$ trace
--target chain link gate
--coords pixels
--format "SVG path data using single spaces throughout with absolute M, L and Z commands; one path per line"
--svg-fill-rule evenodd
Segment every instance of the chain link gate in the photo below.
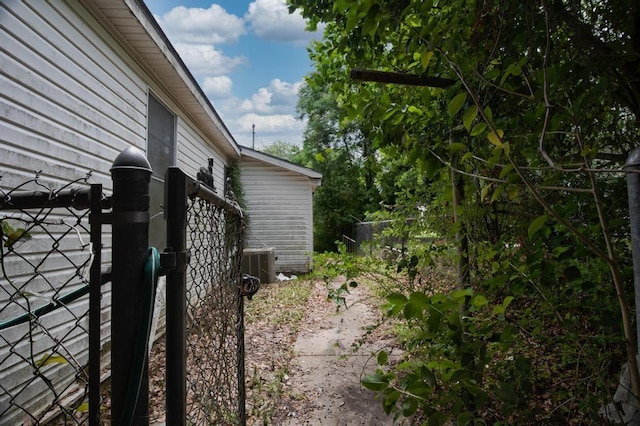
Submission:
M 243 297 L 252 291 L 244 289 L 241 268 L 243 236 L 243 212 L 235 202 L 219 197 L 212 187 L 188 177 L 179 168 L 171 168 L 167 171 L 165 204 L 168 250 L 175 254 L 176 268 L 167 275 L 166 365 L 167 369 L 167 424 L 197 424 L 242 425 L 246 424 L 245 399 L 244 344 L 244 306 Z

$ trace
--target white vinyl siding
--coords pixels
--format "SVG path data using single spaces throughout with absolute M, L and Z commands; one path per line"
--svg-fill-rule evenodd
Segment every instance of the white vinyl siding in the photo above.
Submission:
M 178 125 L 178 163 L 182 170 L 189 176 L 195 178 L 200 167 L 207 167 L 209 158 L 214 158 L 214 163 L 213 172 L 214 182 L 218 195 L 223 196 L 224 168 L 227 163 L 222 155 L 217 148 L 216 148 L 191 126 L 188 121 L 181 119 Z
M 40 171 L 40 182 L 54 189 L 92 173 L 89 183 L 103 183 L 106 193 L 112 189 L 109 169 L 118 153 L 132 144 L 144 149 L 146 138 L 146 84 L 113 49 L 113 42 L 91 31 L 89 26 L 96 26 L 88 14 L 81 16 L 61 1 L 0 1 L 0 134 L 0 187 L 8 189 L 34 177 Z M 2 362 L 0 374 L 4 387 L 20 388 L 33 373 L 14 355 Z M 21 395 L 20 404 L 36 412 L 39 404 L 47 404 L 51 395 L 42 381 L 35 381 Z M 40 321 L 55 330 L 55 335 L 64 336 L 75 322 L 67 310 L 60 309 L 43 317 Z M 86 334 L 75 338 L 67 336 L 65 347 L 81 364 L 87 356 Z M 102 342 L 108 342 L 111 296 L 108 284 L 103 286 L 102 311 Z M 41 270 L 56 270 L 67 277 L 75 272 L 61 255 L 49 256 L 48 264 Z M 34 336 L 37 346 L 29 348 L 28 338 L 13 349 L 21 354 L 49 346 L 50 337 L 43 333 Z M 47 375 L 60 383 L 71 380 L 68 365 L 53 365 Z M 33 246 L 34 257 L 48 248 L 37 248 L 47 238 L 35 234 L 33 239 L 24 243 L 25 248 Z M 2 418 L 9 424 L 20 424 L 28 419 L 13 409 Z M 29 287 L 49 298 L 55 291 L 35 280 Z M 12 335 L 24 335 L 27 325 L 22 325 L 3 331 L 3 337 L 10 341 Z M 109 227 L 105 227 L 103 259 L 110 259 L 110 242 Z M 87 311 L 87 296 L 70 304 L 74 312 Z M 28 270 L 13 276 L 20 283 L 30 278 Z M 4 338 L 0 343 L 0 354 L 7 354 Z M 7 292 L 1 292 L 0 304 L 6 304 Z M 65 287 L 64 294 L 77 288 L 76 284 Z M 1 319 L 6 321 L 12 313 L 6 312 Z M 0 405 L 5 404 L 4 397 L 0 397 Z M 89 255 L 78 252 L 76 257 Z
M 308 177 L 265 162 L 243 157 L 241 164 L 241 179 L 245 195 L 249 225 L 245 238 L 245 248 L 274 247 L 277 272 L 308 272 L 311 268 L 311 254 L 313 250 L 312 219 L 312 188 Z
M 42 170 L 45 177 L 53 181 L 68 180 L 82 177 L 90 170 L 94 171 L 94 180 L 110 187 L 109 168 L 116 155 L 130 144 L 145 148 L 146 86 L 142 80 L 127 70 L 127 65 L 112 53 L 112 48 L 94 34 L 85 32 L 88 24 L 63 4 L 54 1 L 55 7 L 39 0 L 30 2 L 14 1 L 0 2 L 0 39 L 2 39 L 0 61 L 0 100 L 2 119 L 1 144 L 7 155 L 0 156 L 0 167 L 7 170 L 1 183 L 8 185 L 33 177 L 33 171 Z
M 177 163 L 193 178 L 200 166 L 206 166 L 208 157 L 214 158 L 214 173 L 219 195 L 223 185 L 225 158 L 220 152 L 233 152 L 234 142 L 223 139 L 218 129 L 216 142 L 204 136 L 219 123 L 193 125 L 193 113 L 185 113 L 169 87 L 163 86 L 159 76 L 151 77 L 139 63 L 120 44 L 126 35 L 109 33 L 114 28 L 104 26 L 84 7 L 85 3 L 73 0 L 1 0 L 0 5 L 0 165 L 0 189 L 8 190 L 34 177 L 36 172 L 41 171 L 40 180 L 46 187 L 58 188 L 91 172 L 90 183 L 102 183 L 108 196 L 112 188 L 110 169 L 114 160 L 120 152 L 132 145 L 144 151 L 147 145 L 147 99 L 150 88 L 176 115 Z M 17 355 L 7 356 L 9 349 L 5 343 L 17 334 L 24 335 L 24 326 L 18 326 L 3 331 L 0 343 L 0 383 L 7 389 L 22 386 L 34 374 L 19 364 Z M 107 343 L 110 338 L 111 285 L 102 286 L 102 342 Z M 31 392 L 23 392 L 20 404 L 36 412 L 39 404 L 45 404 L 40 384 Z M 70 326 L 68 314 L 62 309 L 45 316 L 61 334 Z M 59 255 L 51 257 L 47 269 L 58 270 L 60 274 L 73 271 Z M 104 262 L 110 262 L 111 239 L 110 226 L 103 226 Z M 73 341 L 71 350 L 78 351 L 80 362 L 86 355 L 86 338 Z M 0 424 L 19 424 L 29 421 L 13 412 L 1 419 Z M 35 247 L 34 256 L 48 249 L 38 246 L 42 239 L 37 236 L 23 244 Z M 71 304 L 74 310 L 87 310 L 87 296 Z M 0 413 L 8 403 L 6 394 L 0 391 Z M 16 279 L 27 280 L 30 272 L 18 270 Z M 8 294 L 0 289 L 0 307 L 7 303 Z M 13 318 L 15 312 L 2 312 L 1 321 Z M 29 351 L 26 340 L 17 346 L 17 351 Z M 45 336 L 36 336 L 37 346 L 47 341 Z M 56 375 L 68 375 L 61 366 Z M 199 117 L 213 115 L 203 109 Z M 48 298 L 53 291 L 45 290 L 43 295 Z M 213 145 L 225 144 L 225 151 Z M 83 256 L 87 254 L 72 252 L 72 256 Z

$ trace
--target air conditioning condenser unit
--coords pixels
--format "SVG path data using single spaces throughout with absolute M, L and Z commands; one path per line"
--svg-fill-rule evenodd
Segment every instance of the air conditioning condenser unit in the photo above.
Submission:
M 275 268 L 275 255 L 273 246 L 268 248 L 249 248 L 243 250 L 243 273 L 258 277 L 262 283 L 270 283 L 275 282 L 276 277 Z

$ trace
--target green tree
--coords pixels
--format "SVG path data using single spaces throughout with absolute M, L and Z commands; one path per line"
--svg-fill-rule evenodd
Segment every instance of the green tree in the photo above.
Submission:
M 324 39 L 311 48 L 317 71 L 310 79 L 308 85 L 333 92 L 341 113 L 336 122 L 346 124 L 356 119 L 377 148 L 390 153 L 401 152 L 413 166 L 431 176 L 445 179 L 452 168 L 462 180 L 465 198 L 458 213 L 472 244 L 473 282 L 499 299 L 507 293 L 538 300 L 567 332 L 578 334 L 573 317 L 586 321 L 601 336 L 618 333 L 606 318 L 615 317 L 622 325 L 626 358 L 630 361 L 634 394 L 640 396 L 640 382 L 635 361 L 636 342 L 628 300 L 631 287 L 622 162 L 638 139 L 640 118 L 640 3 L 631 0 L 609 1 L 540 0 L 535 2 L 406 0 L 395 2 L 380 0 L 289 0 L 292 9 L 299 9 L 312 23 L 327 22 Z M 349 74 L 353 67 L 447 78 L 452 84 L 444 89 L 353 82 Z M 612 303 L 618 304 L 618 315 L 612 314 Z M 592 351 L 616 349 L 602 345 Z M 543 332 L 527 329 L 535 335 Z
M 267 154 L 292 162 L 297 162 L 297 158 L 300 154 L 301 148 L 297 145 L 289 142 L 283 141 L 278 140 L 267 146 L 266 146 L 260 150 Z
M 300 163 L 323 174 L 323 182 L 314 195 L 314 231 L 315 251 L 336 251 L 336 243 L 343 235 L 352 236 L 354 223 L 362 219 L 367 211 L 376 208 L 379 199 L 378 192 L 373 183 L 376 164 L 372 151 L 371 143 L 360 129 L 360 123 L 353 122 L 346 126 L 340 126 L 338 120 L 340 114 L 335 97 L 318 86 L 306 85 L 301 88 L 297 107 L 300 119 L 307 119 L 303 147 L 298 158 Z

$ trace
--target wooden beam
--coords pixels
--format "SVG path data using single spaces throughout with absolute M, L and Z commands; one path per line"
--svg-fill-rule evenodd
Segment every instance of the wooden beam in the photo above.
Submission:
M 454 84 L 457 81 L 450 79 L 444 78 L 394 72 L 388 72 L 371 70 L 367 70 L 355 68 L 351 70 L 350 76 L 352 80 L 368 81 L 393 84 L 400 84 L 418 86 L 425 86 L 437 88 L 447 88 Z

